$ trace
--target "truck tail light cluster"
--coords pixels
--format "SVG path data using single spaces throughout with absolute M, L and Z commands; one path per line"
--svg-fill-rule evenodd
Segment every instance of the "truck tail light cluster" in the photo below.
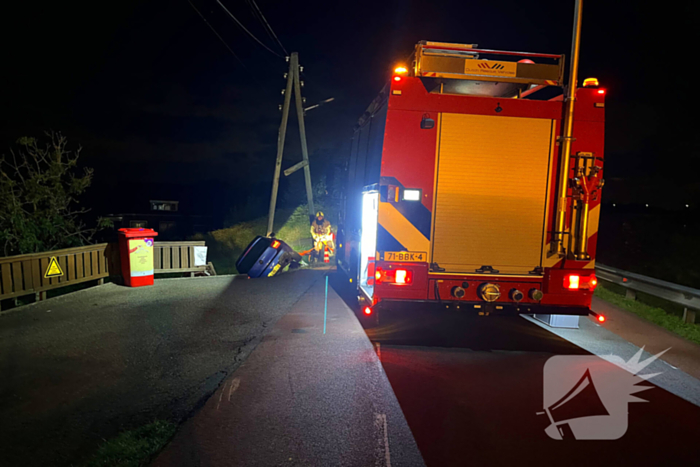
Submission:
M 412 283 L 413 275 L 413 271 L 402 269 L 397 269 L 383 270 L 382 268 L 378 268 L 375 274 L 375 278 L 376 284 L 385 283 L 399 285 L 409 285 Z
M 594 274 L 586 276 L 582 276 L 577 274 L 568 274 L 564 276 L 564 285 L 563 283 L 565 289 L 573 290 L 584 289 L 592 291 L 596 288 L 597 284 L 597 279 Z

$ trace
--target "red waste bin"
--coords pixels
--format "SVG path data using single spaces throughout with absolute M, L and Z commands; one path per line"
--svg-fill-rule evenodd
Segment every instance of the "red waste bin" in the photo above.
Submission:
M 154 268 L 153 249 L 154 237 L 159 234 L 152 229 L 136 228 L 123 228 L 119 230 L 119 246 L 120 252 L 122 273 L 125 285 L 135 287 L 153 285 L 154 281 Z

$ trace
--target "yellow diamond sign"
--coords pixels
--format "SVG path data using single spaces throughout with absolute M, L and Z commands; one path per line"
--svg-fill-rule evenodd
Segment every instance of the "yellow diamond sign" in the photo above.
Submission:
M 56 258 L 57 257 L 51 257 L 49 264 L 44 276 L 46 278 L 59 277 L 65 275 L 61 268 Z

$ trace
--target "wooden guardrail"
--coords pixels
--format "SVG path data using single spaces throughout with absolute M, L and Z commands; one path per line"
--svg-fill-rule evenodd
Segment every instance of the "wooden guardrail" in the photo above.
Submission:
M 35 293 L 39 294 L 48 290 L 88 281 L 102 279 L 111 275 L 118 275 L 121 271 L 117 244 L 104 244 L 99 244 L 39 253 L 0 258 L 0 299 L 6 299 Z M 44 278 L 45 274 L 53 257 L 55 257 L 64 274 L 60 277 Z
M 188 242 L 154 242 L 154 268 L 157 273 L 189 272 L 193 273 L 206 270 L 206 266 L 195 266 L 194 246 L 205 246 L 205 241 L 192 241 Z
M 122 275 L 118 243 L 103 243 L 98 244 L 39 253 L 0 258 L 0 300 L 35 294 L 37 300 L 45 298 L 46 291 L 79 283 L 95 280 L 102 282 L 105 277 Z M 156 274 L 167 273 L 188 272 L 192 274 L 206 270 L 206 266 L 195 266 L 194 255 L 194 246 L 205 246 L 205 241 L 196 241 L 192 242 L 154 242 L 154 270 Z M 45 275 L 54 256 L 64 274 L 60 277 L 46 278 Z

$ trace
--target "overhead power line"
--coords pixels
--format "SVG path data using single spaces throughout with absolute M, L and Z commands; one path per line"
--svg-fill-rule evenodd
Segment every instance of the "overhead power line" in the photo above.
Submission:
M 263 20 L 257 12 L 253 5 L 252 6 L 251 0 L 246 0 L 253 15 L 261 24 L 264 27 L 264 23 Z M 267 28 L 264 28 L 270 39 L 274 41 L 274 38 L 270 32 Z
M 243 67 L 246 68 L 245 65 L 225 41 L 218 33 L 214 28 L 206 19 L 190 0 L 187 1 L 212 31 L 216 36 Z
M 221 2 L 220 0 L 217 0 L 217 2 L 227 13 L 246 33 L 263 47 L 271 53 L 281 58 L 282 56 L 275 52 L 264 44 L 246 28 Z
M 262 12 L 258 6 L 255 0 L 250 0 L 252 4 L 262 20 L 264 26 L 284 52 L 286 56 L 289 55 L 287 51 L 278 38 L 264 16 Z

